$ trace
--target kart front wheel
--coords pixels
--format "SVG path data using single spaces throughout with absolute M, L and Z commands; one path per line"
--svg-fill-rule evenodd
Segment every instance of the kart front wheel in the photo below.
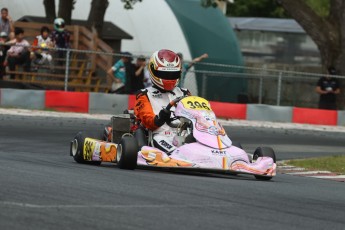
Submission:
M 124 138 L 123 136 L 117 148 L 117 163 L 119 167 L 119 168 L 124 169 L 132 170 L 136 168 L 137 164 L 137 157 L 139 149 L 137 141 L 134 137 L 130 136 L 125 136 Z
M 74 159 L 77 163 L 84 163 L 86 162 L 83 157 L 83 147 L 85 138 L 82 132 L 78 132 L 76 136 L 74 138 L 71 143 L 70 152 Z
M 273 159 L 274 163 L 276 163 L 276 158 L 274 150 L 270 147 L 258 147 L 255 151 L 253 155 L 253 159 L 254 163 L 259 157 L 269 157 Z M 265 176 L 255 175 L 255 178 L 261 180 L 271 180 L 272 178 L 273 177 L 267 176 Z

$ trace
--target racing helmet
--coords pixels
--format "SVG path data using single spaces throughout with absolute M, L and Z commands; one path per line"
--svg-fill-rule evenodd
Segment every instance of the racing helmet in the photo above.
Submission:
M 163 90 L 168 91 L 172 91 L 177 85 L 181 76 L 181 60 L 178 55 L 174 51 L 163 49 L 158 51 L 154 52 L 150 59 L 148 67 L 150 75 L 150 79 L 155 86 Z
M 54 21 L 54 28 L 55 30 L 60 32 L 64 31 L 65 23 L 64 19 L 62 18 L 56 18 Z

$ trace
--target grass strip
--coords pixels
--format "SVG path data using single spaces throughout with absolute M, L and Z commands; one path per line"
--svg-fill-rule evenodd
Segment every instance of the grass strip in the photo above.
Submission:
M 329 157 L 323 157 L 306 159 L 296 160 L 291 160 L 286 162 L 286 164 L 290 165 L 304 168 L 310 170 L 322 170 L 329 171 L 340 174 L 345 174 L 345 156 L 331 156 Z

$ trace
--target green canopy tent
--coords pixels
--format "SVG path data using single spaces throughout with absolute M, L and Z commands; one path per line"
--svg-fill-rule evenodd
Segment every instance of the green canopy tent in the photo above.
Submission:
M 210 63 L 214 63 L 232 65 L 243 66 L 243 60 L 239 46 L 238 46 L 236 37 L 227 19 L 218 8 L 206 8 L 202 7 L 199 0 L 166 0 L 176 17 L 185 36 L 192 56 L 196 57 L 208 52 L 209 58 L 205 60 Z M 240 69 L 226 68 L 199 64 L 195 66 L 195 70 L 202 71 L 229 72 L 229 74 L 224 75 L 220 74 L 200 73 L 196 73 L 197 85 L 199 94 L 209 100 L 236 102 L 239 95 L 247 91 L 247 84 L 246 79 L 240 78 L 236 73 L 241 71 Z

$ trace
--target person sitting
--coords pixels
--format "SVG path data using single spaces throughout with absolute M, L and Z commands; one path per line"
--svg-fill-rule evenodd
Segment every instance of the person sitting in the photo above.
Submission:
M 167 153 L 172 152 L 175 148 L 172 142 L 175 134 L 176 134 L 176 129 L 172 128 L 166 124 L 170 119 L 172 113 L 164 108 L 170 102 L 178 97 L 190 95 L 190 93 L 187 89 L 183 89 L 177 86 L 181 77 L 182 65 L 181 60 L 177 54 L 170 50 L 163 49 L 153 53 L 148 64 L 148 68 L 153 86 L 142 90 L 137 94 L 135 104 L 134 113 L 140 123 L 147 129 L 151 130 L 153 133 L 153 142 L 154 146 Z
M 35 38 L 32 45 L 33 46 L 31 54 L 31 56 L 34 60 L 35 64 L 43 65 L 44 64 L 48 64 L 52 67 L 52 56 L 50 52 L 49 48 L 52 48 L 52 41 L 50 37 L 49 38 L 50 31 L 48 27 L 44 26 L 41 29 L 41 34 L 35 37 Z
M 31 62 L 29 48 L 30 45 L 28 41 L 24 39 L 24 30 L 21 28 L 16 27 L 15 30 L 15 39 L 9 42 L 12 46 L 11 47 L 8 51 L 7 54 L 7 59 L 10 72 L 11 71 L 15 71 L 16 65 L 22 65 L 25 72 L 30 72 Z M 14 74 L 11 74 L 10 77 L 12 79 L 14 78 Z

